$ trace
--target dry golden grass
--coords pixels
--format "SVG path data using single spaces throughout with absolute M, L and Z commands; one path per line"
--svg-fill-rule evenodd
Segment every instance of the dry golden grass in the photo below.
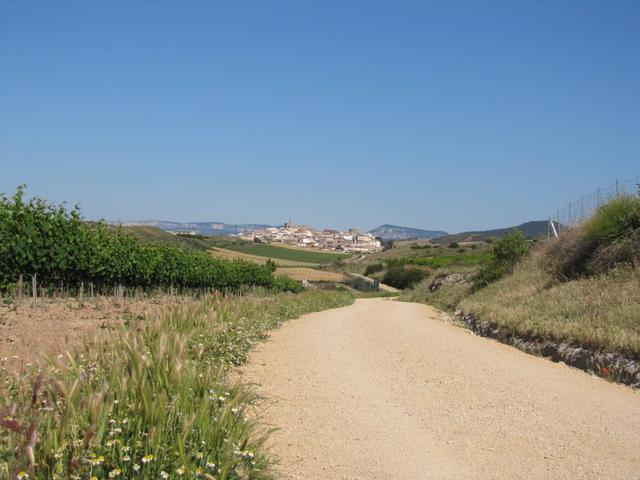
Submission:
M 295 280 L 319 281 L 338 282 L 343 282 L 348 278 L 345 274 L 322 270 L 312 269 L 314 268 L 298 267 L 291 267 L 287 268 L 278 268 L 275 275 L 286 275 Z
M 211 249 L 211 253 L 215 256 L 230 259 L 241 259 L 251 261 L 256 263 L 265 264 L 269 258 L 268 257 L 249 254 L 217 247 Z M 273 258 L 272 260 L 279 266 L 315 266 L 318 264 L 305 262 L 281 259 Z
M 488 321 L 520 334 L 574 341 L 581 345 L 603 350 L 618 351 L 640 358 L 640 267 L 620 266 L 604 274 L 563 282 L 557 281 L 541 267 L 541 252 L 534 252 L 530 257 L 521 263 L 511 275 L 481 290 L 461 301 L 458 306 L 466 312 L 473 312 L 482 320 Z

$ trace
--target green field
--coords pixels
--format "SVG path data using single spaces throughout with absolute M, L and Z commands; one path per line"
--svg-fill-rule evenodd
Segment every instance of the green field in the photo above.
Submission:
M 389 259 L 386 263 L 393 265 L 413 265 L 426 266 L 434 268 L 442 268 L 456 266 L 476 266 L 486 264 L 489 260 L 489 254 L 471 253 L 455 253 L 457 254 L 437 255 L 423 258 L 409 257 L 402 257 Z
M 352 255 L 346 254 L 339 254 L 310 250 L 306 250 L 283 247 L 271 244 L 260 243 L 250 244 L 245 244 L 237 243 L 226 245 L 224 248 L 228 250 L 232 250 L 237 252 L 276 259 L 295 261 L 307 263 L 327 264 L 337 260 L 349 258 Z

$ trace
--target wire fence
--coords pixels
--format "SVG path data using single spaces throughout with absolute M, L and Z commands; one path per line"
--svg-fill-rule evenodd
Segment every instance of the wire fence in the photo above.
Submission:
M 562 208 L 557 209 L 554 215 L 549 217 L 549 235 L 557 236 L 561 229 L 572 227 L 578 225 L 589 218 L 596 212 L 598 208 L 609 200 L 622 195 L 640 195 L 640 174 L 635 177 L 621 181 L 617 179 L 610 185 L 583 196 Z

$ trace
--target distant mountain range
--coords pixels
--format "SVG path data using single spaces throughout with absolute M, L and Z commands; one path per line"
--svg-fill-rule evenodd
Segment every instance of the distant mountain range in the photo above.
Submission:
M 548 222 L 544 220 L 527 222 L 517 226 L 492 230 L 478 231 L 471 231 L 453 234 L 438 230 L 429 230 L 385 224 L 368 231 L 373 235 L 384 240 L 431 239 L 437 243 L 443 243 L 480 240 L 502 237 L 506 233 L 514 229 L 519 229 L 528 237 L 534 237 L 547 234 Z M 142 220 L 144 221 L 110 222 L 114 224 L 120 224 L 124 226 L 146 226 L 155 227 L 165 231 L 176 232 L 195 232 L 201 235 L 212 235 L 225 236 L 268 228 L 273 225 L 259 224 L 228 224 L 221 222 L 176 222 L 153 220 Z
M 510 231 L 519 230 L 527 237 L 535 237 L 547 235 L 548 223 L 547 219 L 539 221 L 531 221 L 516 226 L 491 230 L 479 231 L 469 231 L 440 237 L 434 240 L 435 243 L 445 243 L 467 241 L 479 241 L 491 238 L 500 238 Z
M 425 230 L 416 228 L 404 227 L 395 225 L 385 224 L 367 232 L 375 236 L 384 240 L 402 240 L 418 238 L 419 239 L 433 239 L 444 236 L 449 235 L 446 231 L 439 231 Z
M 143 221 L 117 222 L 110 222 L 114 224 L 120 224 L 124 226 L 149 226 L 159 228 L 165 231 L 180 232 L 195 232 L 201 235 L 215 235 L 224 236 L 272 227 L 271 225 L 257 224 L 228 224 L 221 222 L 175 222 L 151 220 Z

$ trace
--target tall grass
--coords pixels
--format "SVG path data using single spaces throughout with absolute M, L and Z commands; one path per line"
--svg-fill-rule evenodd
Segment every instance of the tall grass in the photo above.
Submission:
M 457 306 L 468 313 L 474 313 L 482 320 L 490 322 L 516 334 L 571 342 L 597 350 L 621 352 L 631 357 L 640 358 L 640 267 L 620 265 L 605 273 L 563 282 L 559 282 L 541 266 L 541 252 L 535 252 L 518 265 L 512 274 L 461 300 Z
M 546 251 L 546 268 L 556 278 L 562 281 L 602 273 L 618 264 L 637 264 L 640 260 L 640 196 L 621 196 L 610 201 L 599 208 L 594 216 L 583 225 L 563 232 L 558 239 L 551 242 Z
M 624 196 L 612 200 L 601 207 L 591 219 L 580 226 L 563 232 L 558 239 L 534 245 L 531 254 L 525 255 L 528 249 L 524 238 L 514 236 L 497 242 L 492 250 L 491 261 L 470 281 L 473 274 L 465 275 L 463 281 L 449 282 L 432 292 L 430 279 L 425 280 L 411 290 L 404 292 L 401 299 L 429 303 L 448 310 L 461 309 L 514 334 L 570 342 L 597 350 L 620 352 L 630 357 L 640 359 L 640 197 Z M 442 273 L 454 273 L 451 268 Z
M 167 478 L 270 479 L 270 461 L 262 448 L 265 438 L 257 433 L 256 424 L 245 413 L 253 398 L 252 393 L 237 384 L 230 384 L 226 375 L 229 368 L 244 362 L 251 347 L 282 321 L 309 312 L 349 304 L 353 298 L 345 292 L 305 292 L 298 295 L 282 294 L 270 297 L 226 299 L 214 296 L 121 326 L 113 335 L 98 337 L 81 351 L 52 359 L 47 371 L 32 371 L 14 378 L 4 374 L 0 403 L 0 478 L 74 479 L 131 478 L 150 479 Z

